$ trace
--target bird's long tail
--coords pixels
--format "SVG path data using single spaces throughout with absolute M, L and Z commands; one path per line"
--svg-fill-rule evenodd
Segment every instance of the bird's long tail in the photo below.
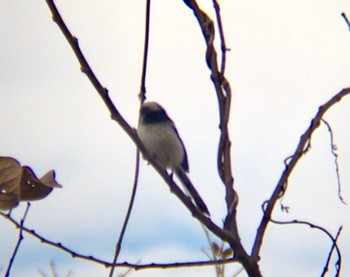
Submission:
M 208 215 L 210 215 L 210 214 L 206 205 L 199 194 L 195 188 L 187 175 L 183 170 L 179 169 L 174 172 L 184 186 L 185 188 L 193 199 L 197 207 L 204 213 Z

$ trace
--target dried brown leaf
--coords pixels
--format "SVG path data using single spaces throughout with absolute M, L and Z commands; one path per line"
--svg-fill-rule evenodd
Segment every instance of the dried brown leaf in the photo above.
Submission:
M 220 247 L 214 242 L 212 244 L 212 250 L 215 256 L 217 256 L 218 255 L 220 251 Z
M 18 161 L 12 158 L 8 157 L 0 157 L 0 189 L 1 191 L 5 191 L 7 193 L 14 193 L 18 194 L 18 190 L 19 188 L 15 185 L 20 181 L 22 173 L 22 169 Z
M 20 184 L 20 200 L 23 201 L 28 201 L 39 200 L 46 197 L 52 190 L 53 188 L 45 185 L 37 178 L 31 168 L 30 168 L 26 166 L 23 167 L 23 171 L 22 178 Z
M 55 173 L 52 169 L 39 179 L 36 176 L 32 169 L 26 165 L 22 167 L 18 161 L 10 157 L 0 157 L 0 210 L 8 210 L 17 206 L 19 201 L 30 201 L 43 199 L 51 192 L 53 188 L 63 187 L 57 183 L 55 179 Z
M 232 248 L 228 247 L 230 248 L 225 249 L 222 254 L 222 258 L 225 259 L 232 257 L 233 253 L 233 252 Z
M 17 195 L 13 193 L 4 193 L 0 192 L 0 210 L 9 210 L 17 206 L 19 202 L 18 199 Z
M 45 185 L 49 187 L 56 188 L 62 188 L 62 186 L 56 182 L 55 177 L 55 172 L 54 170 L 50 170 L 40 178 L 40 181 Z

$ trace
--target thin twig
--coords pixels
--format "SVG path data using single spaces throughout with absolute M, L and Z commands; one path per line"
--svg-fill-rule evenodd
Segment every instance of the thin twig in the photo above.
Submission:
M 350 24 L 349 20 L 344 12 L 342 13 L 341 14 L 341 15 L 344 19 L 349 29 L 350 32 Z
M 116 266 L 121 267 L 133 268 L 133 269 L 137 270 L 153 268 L 164 268 L 181 267 L 210 266 L 218 264 L 224 264 L 228 263 L 237 262 L 235 258 L 230 259 L 213 261 L 198 261 L 179 263 L 159 263 L 141 264 L 137 263 L 137 264 L 125 262 L 121 263 L 117 263 Z M 22 226 L 22 231 L 23 231 L 39 240 L 42 243 L 47 244 L 63 251 L 70 255 L 74 258 L 78 258 L 99 264 L 105 267 L 110 267 L 114 264 L 100 259 L 96 258 L 90 255 L 86 255 L 78 253 L 65 246 L 61 243 L 54 242 L 42 236 L 35 231 Z M 21 228 L 21 224 L 13 218 L 7 214 L 0 211 L 1 216 L 8 220 L 18 228 Z
M 285 192 L 287 188 L 286 186 L 288 179 L 292 172 L 295 167 L 305 152 L 310 146 L 310 141 L 313 133 L 319 126 L 324 115 L 331 107 L 337 103 L 342 100 L 342 98 L 350 94 L 350 87 L 342 90 L 334 96 L 323 105 L 319 107 L 319 109 L 317 113 L 311 122 L 309 127 L 301 137 L 298 145 L 294 153 L 290 159 L 288 159 L 288 163 L 280 178 L 274 191 L 269 200 L 264 202 L 264 213 L 259 227 L 257 233 L 253 246 L 252 251 L 252 256 L 258 258 L 262 245 L 265 232 L 270 221 L 273 210 L 277 201 Z
M 226 53 L 229 49 L 226 46 L 225 38 L 224 33 L 222 21 L 220 11 L 220 7 L 218 1 L 214 0 L 213 1 L 214 8 L 215 10 L 216 18 L 218 26 L 219 33 L 220 37 L 221 47 L 221 67 L 220 74 L 222 78 L 225 74 L 226 62 Z
M 279 221 L 272 219 L 271 218 L 271 222 L 277 224 L 282 225 L 299 224 L 303 225 L 307 225 L 311 228 L 313 228 L 319 230 L 325 234 L 330 238 L 332 242 L 332 246 L 328 255 L 328 257 L 323 271 L 320 277 L 324 277 L 326 273 L 328 270 L 329 263 L 334 249 L 336 250 L 338 257 L 338 259 L 336 263 L 336 269 L 337 271 L 335 276 L 339 276 L 341 268 L 342 257 L 341 252 L 337 244 L 337 241 L 340 235 L 342 228 L 342 226 L 339 228 L 336 237 L 333 237 L 331 233 L 324 228 L 322 227 L 306 221 L 295 220 L 289 221 Z
M 142 70 L 141 79 L 141 83 L 139 97 L 142 104 L 145 101 L 146 97 L 146 76 L 147 70 L 148 50 L 149 43 L 150 25 L 150 16 L 151 4 L 151 0 L 147 0 L 146 6 L 145 27 L 144 47 L 143 60 Z
M 28 228 L 24 226 L 22 226 L 22 230 L 28 234 L 31 235 L 37 239 L 41 242 L 59 249 L 69 254 L 74 258 L 78 258 L 86 260 L 92 261 L 98 264 L 101 264 L 106 267 L 111 265 L 111 264 L 107 262 L 93 257 L 94 256 L 80 254 L 63 245 L 61 242 L 54 242 L 46 238 L 39 234 L 34 230 Z M 0 215 L 11 222 L 13 224 L 18 228 L 21 228 L 21 224 L 9 215 L 4 213 L 0 211 Z
M 114 271 L 117 261 L 121 248 L 121 246 L 123 239 L 132 210 L 136 194 L 138 181 L 140 160 L 140 154 L 138 149 L 136 149 L 136 164 L 134 178 L 133 188 L 129 205 L 128 209 L 118 241 L 116 246 L 115 253 L 109 277 L 113 276 Z M 144 53 L 143 58 L 143 62 L 141 80 L 140 92 L 139 97 L 142 104 L 146 98 L 146 80 L 147 64 L 148 52 L 149 38 L 150 22 L 150 18 L 151 0 L 147 0 L 146 6 L 145 25 Z
M 204 253 L 209 259 L 213 261 L 217 261 L 217 256 L 214 250 L 213 243 L 211 239 L 210 234 L 206 228 L 202 225 L 202 227 L 208 242 L 210 247 L 210 249 L 212 253 L 212 258 L 204 249 L 202 250 Z M 218 266 L 216 264 L 215 267 L 217 277 L 219 277 L 220 271 Z
M 134 180 L 133 188 L 128 208 L 126 216 L 124 220 L 124 221 L 121 232 L 119 236 L 118 242 L 117 242 L 114 256 L 110 272 L 109 277 L 113 276 L 114 271 L 120 251 L 121 251 L 121 247 L 124 236 L 129 220 L 132 210 L 136 194 L 138 181 L 139 171 L 139 163 L 140 165 L 139 152 L 137 148 L 136 150 L 136 162 Z
M 210 266 L 230 263 L 237 262 L 237 259 L 233 258 L 229 258 L 231 259 L 212 261 L 202 261 L 177 263 L 166 263 L 162 264 L 158 263 L 145 264 L 141 265 L 135 265 L 134 268 L 136 270 L 147 269 L 156 268 L 160 268 L 164 269 L 169 268 L 191 267 L 204 266 Z
M 333 131 L 329 123 L 324 119 L 322 119 L 322 122 L 326 125 L 330 135 L 331 152 L 334 157 L 335 169 L 337 178 L 338 190 L 338 198 L 340 199 L 343 204 L 347 204 L 344 200 L 341 193 L 341 186 L 342 188 L 341 181 L 339 167 L 337 149 L 337 147 L 334 141 L 334 138 Z
M 208 66 L 211 71 L 211 77 L 217 96 L 219 106 L 220 122 L 219 126 L 221 131 L 217 157 L 217 164 L 219 175 L 226 188 L 226 202 L 228 214 L 226 221 L 226 223 L 230 222 L 231 223 L 224 226 L 231 231 L 235 228 L 230 225 L 235 222 L 234 217 L 235 212 L 232 212 L 234 204 L 237 198 L 234 190 L 233 189 L 233 180 L 231 164 L 231 144 L 229 136 L 228 127 L 231 103 L 231 89 L 229 83 L 219 70 L 217 55 L 214 44 L 214 40 L 215 32 L 214 23 L 206 13 L 202 11 L 195 0 L 184 0 L 186 5 L 191 8 L 198 22 L 207 45 L 206 54 L 206 61 Z M 217 17 L 220 21 L 220 16 L 218 13 Z M 219 12 L 218 8 L 215 12 Z
M 332 255 L 332 254 L 337 247 L 337 241 L 339 237 L 342 230 L 342 226 L 340 226 L 337 233 L 335 237 L 331 248 L 328 255 L 327 259 L 326 264 L 323 271 L 321 275 L 321 277 L 324 277 L 326 273 L 328 270 L 329 265 Z M 340 251 L 339 250 L 338 256 L 338 260 L 335 265 L 336 271 L 336 275 L 334 276 L 338 277 L 340 276 L 341 264 L 341 255 L 339 258 Z
M 19 227 L 19 234 L 17 242 L 15 248 L 11 257 L 6 271 L 5 276 L 6 277 L 10 276 L 10 272 L 15 259 L 17 253 L 20 245 L 24 237 L 23 236 L 23 226 L 28 213 L 30 207 L 30 203 L 28 201 L 26 207 L 26 208 L 23 216 L 18 227 Z
M 224 229 L 228 231 L 234 237 L 228 241 L 234 253 L 245 269 L 250 276 L 261 276 L 258 264 L 256 259 L 248 255 L 240 240 L 237 224 L 236 215 L 236 207 L 238 203 L 238 197 L 234 187 L 234 179 L 232 174 L 231 157 L 231 143 L 229 135 L 228 126 L 230 116 L 231 100 L 232 94 L 230 84 L 219 69 L 217 58 L 217 53 L 214 45 L 215 27 L 213 22 L 209 16 L 203 11 L 200 8 L 195 0 L 183 0 L 186 5 L 192 10 L 198 22 L 207 46 L 205 56 L 207 65 L 211 71 L 211 78 L 216 92 L 219 108 L 220 122 L 219 126 L 220 130 L 220 135 L 217 159 L 217 164 L 218 172 L 222 182 L 225 186 L 226 194 L 225 196 L 226 200 L 227 214 L 224 223 Z M 218 5 L 214 4 L 217 18 L 221 22 Z M 224 69 L 225 60 L 223 60 L 222 69 Z M 224 38 L 221 25 L 222 34 L 221 39 Z M 221 41 L 222 45 L 225 43 Z

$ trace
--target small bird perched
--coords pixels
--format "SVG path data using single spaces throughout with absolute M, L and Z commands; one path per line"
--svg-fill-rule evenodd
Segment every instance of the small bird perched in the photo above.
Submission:
M 160 165 L 165 169 L 169 168 L 175 173 L 193 199 L 198 208 L 204 213 L 209 215 L 209 212 L 204 202 L 186 174 L 186 172 L 189 172 L 189 168 L 186 150 L 173 121 L 169 118 L 166 112 L 162 106 L 155 102 L 146 102 L 141 106 L 140 113 L 140 119 L 137 132 L 140 139 L 143 143 L 150 155 L 157 160 Z

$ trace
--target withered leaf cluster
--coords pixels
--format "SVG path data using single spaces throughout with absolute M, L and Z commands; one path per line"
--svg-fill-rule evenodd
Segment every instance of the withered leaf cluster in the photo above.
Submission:
M 35 174 L 31 168 L 27 166 L 21 166 L 19 162 L 15 159 L 10 157 L 0 157 L 0 210 L 9 210 L 17 206 L 20 201 L 31 201 L 43 199 L 55 188 L 61 188 L 62 186 L 56 182 L 54 170 L 50 170 L 40 178 L 37 178 Z

